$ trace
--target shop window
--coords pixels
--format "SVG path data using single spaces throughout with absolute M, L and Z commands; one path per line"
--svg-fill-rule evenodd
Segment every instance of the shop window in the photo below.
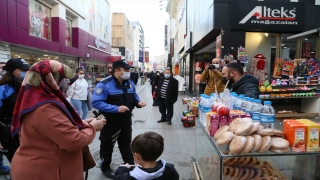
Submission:
M 44 5 L 34 0 L 29 0 L 29 16 L 30 26 L 29 35 L 48 40 L 51 40 L 51 21 L 50 23 L 51 17 L 51 9 Z
M 71 41 L 72 35 L 72 20 L 68 18 L 66 18 L 66 23 L 65 38 L 65 45 L 68 46 L 72 46 L 72 39 Z

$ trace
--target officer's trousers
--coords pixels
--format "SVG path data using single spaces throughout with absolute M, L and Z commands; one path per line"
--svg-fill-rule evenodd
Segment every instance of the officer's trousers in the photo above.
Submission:
M 106 125 L 104 127 L 101 131 L 100 136 L 99 138 L 101 143 L 100 146 L 100 157 L 102 161 L 101 167 L 102 171 L 103 171 L 109 168 L 112 160 L 112 155 L 114 146 L 117 140 L 118 146 L 123 159 L 124 163 L 134 164 L 134 161 L 132 152 L 130 146 L 131 141 L 132 137 L 132 129 L 131 125 L 132 125 L 131 117 L 129 118 L 123 119 L 122 123 L 118 123 L 110 122 L 107 121 Z

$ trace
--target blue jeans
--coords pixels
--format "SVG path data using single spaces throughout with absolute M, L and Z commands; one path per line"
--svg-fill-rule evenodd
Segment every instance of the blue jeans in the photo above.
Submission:
M 76 111 L 77 111 L 79 115 L 83 120 L 87 118 L 88 110 L 87 100 L 81 100 L 71 99 L 71 103 Z

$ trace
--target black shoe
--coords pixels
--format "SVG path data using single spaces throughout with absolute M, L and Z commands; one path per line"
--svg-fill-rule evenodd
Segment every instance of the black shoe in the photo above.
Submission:
M 172 125 L 172 122 L 171 121 L 167 121 L 167 123 L 168 125 Z
M 113 179 L 115 175 L 113 171 L 110 169 L 108 169 L 101 172 L 107 177 L 111 179 Z
M 159 120 L 156 122 L 161 123 L 162 122 L 166 122 L 166 120 Z

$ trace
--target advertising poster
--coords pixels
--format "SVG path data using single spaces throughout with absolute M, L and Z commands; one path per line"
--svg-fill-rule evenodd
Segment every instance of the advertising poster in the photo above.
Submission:
M 145 51 L 145 62 L 149 62 L 149 52 L 147 51 Z
M 221 44 L 222 38 L 220 34 L 218 37 L 217 35 L 216 42 L 216 58 L 221 59 Z
M 34 0 L 29 0 L 29 18 L 30 24 L 29 35 L 48 40 L 51 40 L 51 21 L 50 23 L 51 18 L 50 9 L 44 5 Z
M 144 62 L 144 54 L 142 50 L 139 50 L 139 62 Z
M 72 46 L 71 45 L 72 40 L 71 42 L 72 33 L 71 35 L 72 31 L 72 22 L 71 20 L 67 18 L 66 21 L 66 28 L 65 32 L 66 30 L 65 34 L 66 38 L 65 36 L 65 42 L 66 44 L 64 45 L 68 46 Z

